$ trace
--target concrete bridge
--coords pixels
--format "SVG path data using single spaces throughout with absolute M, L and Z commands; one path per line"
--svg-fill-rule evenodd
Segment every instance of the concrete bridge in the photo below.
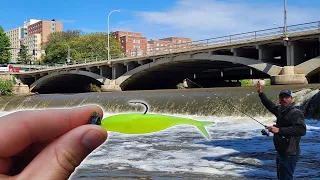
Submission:
M 312 22 L 310 23 L 288 26 L 288 34 L 284 35 L 281 28 L 276 28 L 208 39 L 194 42 L 189 46 L 179 45 L 176 49 L 172 49 L 160 52 L 156 51 L 149 51 L 151 54 L 140 56 L 115 59 L 87 63 L 47 69 L 38 70 L 20 73 L 12 73 L 23 83 L 29 85 L 31 91 L 40 93 L 79 92 L 86 91 L 85 87 L 91 83 L 100 86 L 102 91 L 133 90 L 176 88 L 177 84 L 183 82 L 184 79 L 189 78 L 205 87 L 230 86 L 235 86 L 230 80 L 252 79 L 263 78 L 270 78 L 273 84 L 295 84 L 320 83 L 320 22 Z

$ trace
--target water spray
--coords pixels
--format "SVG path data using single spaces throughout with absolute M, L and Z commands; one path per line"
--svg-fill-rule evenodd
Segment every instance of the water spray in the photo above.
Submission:
M 214 93 L 213 93 L 215 96 L 223 102 L 227 104 L 240 112 L 249 117 L 261 125 L 265 128 L 266 128 L 268 127 L 256 119 L 249 115 L 244 112 L 243 112 L 234 106 L 230 103 L 224 100 L 218 96 Z M 265 129 L 262 129 L 261 131 L 262 135 L 269 136 L 269 132 Z M 194 82 L 188 78 L 185 78 L 194 84 L 200 87 L 201 88 L 205 88 L 200 85 Z

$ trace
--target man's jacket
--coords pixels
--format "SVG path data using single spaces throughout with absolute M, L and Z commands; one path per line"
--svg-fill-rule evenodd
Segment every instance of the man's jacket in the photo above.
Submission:
M 266 97 L 265 93 L 260 93 L 259 96 L 263 105 L 272 113 L 277 117 L 276 124 L 275 126 L 279 128 L 279 133 L 274 134 L 273 140 L 275 148 L 280 154 L 285 155 L 296 155 L 300 154 L 300 144 L 301 136 L 304 136 L 306 133 L 306 126 L 304 120 L 304 116 L 302 111 L 296 107 L 295 107 L 293 103 L 285 107 L 281 107 L 280 105 L 276 105 Z

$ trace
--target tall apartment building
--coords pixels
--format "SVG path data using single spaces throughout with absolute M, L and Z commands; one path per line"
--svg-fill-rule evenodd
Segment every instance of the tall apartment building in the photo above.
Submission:
M 190 38 L 178 37 L 167 37 L 169 38 L 164 38 L 157 40 L 152 40 L 148 41 L 147 48 L 147 54 L 150 55 L 160 53 L 168 53 L 173 51 L 176 49 L 181 49 L 190 47 L 192 43 L 192 41 Z
M 61 32 L 62 30 L 62 22 L 55 21 L 54 19 L 50 21 L 46 20 L 42 20 L 32 24 L 31 23 L 28 27 L 27 25 L 28 31 L 28 35 L 40 34 L 41 36 L 41 41 L 42 43 L 46 43 L 48 39 L 49 34 L 53 32 Z
M 11 47 L 17 49 L 11 49 L 10 51 L 12 55 L 12 59 L 17 59 L 19 51 L 19 50 L 21 43 L 21 39 L 24 38 L 25 34 L 25 29 L 23 27 L 19 27 L 14 29 L 13 29 L 5 32 L 7 36 L 8 36 L 11 43 Z
M 146 54 L 147 44 L 147 38 L 142 36 L 142 33 L 138 32 L 132 32 L 121 31 L 117 31 L 112 33 L 112 35 L 119 41 L 120 41 L 122 47 L 122 51 L 125 55 L 130 56 L 137 56 Z
M 25 47 L 26 45 L 29 50 L 29 54 L 33 56 L 34 59 L 41 59 L 43 54 L 42 55 L 43 50 L 41 46 L 42 44 L 46 43 L 48 39 L 48 35 L 52 32 L 61 32 L 62 30 L 62 23 L 54 20 L 49 21 L 47 20 L 41 20 L 31 19 L 28 21 L 24 22 L 24 25 L 20 27 L 16 28 L 12 30 L 6 31 L 6 33 L 9 37 L 12 47 L 16 48 L 20 48 L 22 43 Z M 12 51 L 14 55 L 12 59 L 16 60 L 18 56 L 19 50 L 10 50 Z M 33 55 L 33 50 L 35 50 L 35 55 Z M 15 44 L 15 46 L 12 45 Z

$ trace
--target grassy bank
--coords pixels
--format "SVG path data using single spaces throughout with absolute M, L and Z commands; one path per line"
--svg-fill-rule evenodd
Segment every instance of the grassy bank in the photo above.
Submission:
M 13 81 L 9 80 L 0 80 L 0 95 L 7 95 L 5 96 L 12 95 L 13 93 L 13 87 L 15 83 Z

